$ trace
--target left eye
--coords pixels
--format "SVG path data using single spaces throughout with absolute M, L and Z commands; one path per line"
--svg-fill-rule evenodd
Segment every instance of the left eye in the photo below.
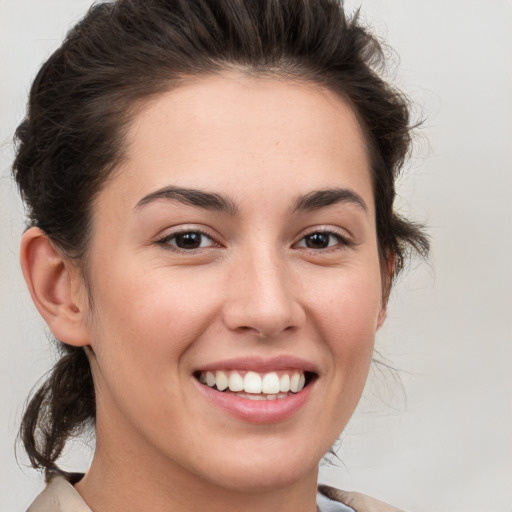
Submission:
M 346 245 L 347 241 L 340 235 L 336 233 L 328 232 L 315 232 L 305 236 L 298 242 L 297 247 L 305 247 L 309 249 L 316 249 L 318 250 L 325 249 L 339 245 Z
M 185 232 L 175 233 L 164 238 L 158 243 L 182 250 L 191 250 L 211 247 L 215 245 L 211 237 L 199 231 L 189 231 Z

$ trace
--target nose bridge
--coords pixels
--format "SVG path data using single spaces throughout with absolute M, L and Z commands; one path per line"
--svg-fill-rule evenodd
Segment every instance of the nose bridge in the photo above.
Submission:
M 303 317 L 302 311 L 296 297 L 294 284 L 291 278 L 289 266 L 284 255 L 268 244 L 264 244 L 257 247 L 247 248 L 234 265 L 236 269 L 230 278 L 227 302 L 225 306 L 225 321 L 229 328 L 236 330 L 251 331 L 261 336 L 270 337 L 275 336 L 282 332 L 299 326 Z

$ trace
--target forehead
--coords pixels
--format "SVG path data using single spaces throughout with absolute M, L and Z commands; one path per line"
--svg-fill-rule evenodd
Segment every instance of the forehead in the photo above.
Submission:
M 136 191 L 139 196 L 154 189 L 171 184 L 182 186 L 230 189 L 236 194 L 265 187 L 283 187 L 284 182 L 303 195 L 312 189 L 330 186 L 350 186 L 370 200 L 372 195 L 367 149 L 357 118 L 348 104 L 332 91 L 318 85 L 230 73 L 197 79 L 159 95 L 144 104 L 135 117 L 127 133 L 124 162 L 114 180 L 120 186 Z

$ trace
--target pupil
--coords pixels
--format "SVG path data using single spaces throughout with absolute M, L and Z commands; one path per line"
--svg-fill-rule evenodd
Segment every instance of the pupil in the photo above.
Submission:
M 315 249 L 324 248 L 328 247 L 329 241 L 329 235 L 321 233 L 316 233 L 309 235 L 306 239 L 306 247 Z
M 188 249 L 192 249 L 200 247 L 201 243 L 201 233 L 184 233 L 176 236 L 176 244 L 179 248 Z

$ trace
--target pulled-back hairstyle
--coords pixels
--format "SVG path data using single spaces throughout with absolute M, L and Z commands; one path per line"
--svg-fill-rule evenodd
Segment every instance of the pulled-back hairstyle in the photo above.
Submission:
M 338 93 L 354 110 L 364 133 L 370 157 L 380 258 L 383 265 L 395 257 L 395 276 L 402 269 L 408 252 L 413 248 L 424 256 L 428 251 L 428 242 L 420 227 L 398 216 L 393 210 L 395 181 L 410 147 L 410 129 L 408 105 L 402 94 L 381 79 L 375 71 L 384 63 L 380 43 L 359 22 L 357 16 L 346 18 L 341 2 L 336 0 L 119 0 L 93 6 L 39 71 L 31 89 L 27 115 L 16 131 L 17 153 L 12 169 L 27 209 L 29 226 L 38 226 L 66 257 L 74 259 L 86 276 L 88 246 L 91 233 L 91 211 L 93 200 L 123 157 L 124 134 L 139 106 L 150 97 L 174 87 L 188 78 L 209 75 L 228 69 L 236 69 L 243 73 L 269 76 L 318 84 Z M 95 398 L 90 366 L 84 349 L 59 343 L 62 357 L 26 407 L 20 435 L 33 467 L 44 469 L 47 478 L 60 470 L 56 463 L 69 437 L 78 433 L 95 419 Z M 390 286 L 389 282 L 384 285 L 386 296 Z

